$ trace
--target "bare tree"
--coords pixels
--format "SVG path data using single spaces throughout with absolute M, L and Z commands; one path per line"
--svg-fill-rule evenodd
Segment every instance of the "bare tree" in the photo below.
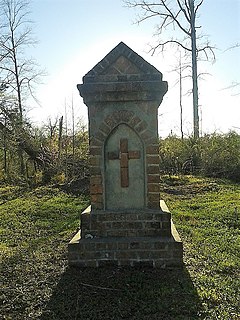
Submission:
M 26 55 L 26 49 L 33 45 L 37 42 L 32 37 L 31 21 L 29 19 L 29 2 L 26 0 L 0 0 L 0 75 L 3 82 L 7 84 L 9 93 L 14 96 L 16 101 L 19 115 L 19 126 L 23 126 L 23 118 L 25 113 L 24 102 L 30 93 L 33 97 L 33 85 L 39 78 L 39 76 L 43 73 L 36 70 L 36 63 Z M 23 175 L 25 172 L 25 168 L 22 151 L 20 149 L 19 154 L 21 165 L 21 171 Z
M 177 57 L 177 64 L 169 71 L 172 72 L 176 72 L 178 76 L 177 75 L 177 79 L 174 85 L 179 85 L 179 98 L 180 118 L 180 128 L 181 136 L 182 140 L 184 138 L 183 125 L 183 95 L 188 95 L 190 94 L 189 90 L 183 94 L 183 80 L 190 77 L 191 79 L 191 75 L 189 75 L 189 71 L 191 68 L 191 67 L 188 63 L 184 63 L 183 61 L 182 54 L 181 50 L 178 50 L 177 55 L 179 55 L 179 57 Z
M 34 46 L 36 44 L 36 40 L 32 36 L 31 22 L 29 19 L 30 12 L 29 11 L 29 2 L 26 0 L 0 0 L 0 29 L 1 33 L 0 38 L 0 74 L 2 79 L 8 86 L 10 91 L 16 98 L 18 106 L 20 119 L 22 120 L 24 115 L 24 109 L 23 100 L 26 99 L 29 94 L 33 95 L 34 85 L 39 79 L 43 72 L 37 70 L 36 62 L 32 59 L 27 57 L 26 51 L 30 46 Z
M 134 0 L 124 0 L 128 7 L 133 8 L 139 8 L 141 12 L 136 22 L 140 23 L 146 20 L 154 17 L 159 19 L 159 21 L 155 35 L 159 36 L 158 43 L 150 49 L 153 55 L 158 49 L 163 49 L 168 45 L 176 45 L 181 47 L 186 52 L 191 53 L 192 81 L 193 107 L 193 119 L 194 137 L 196 140 L 199 136 L 199 126 L 198 103 L 198 73 L 197 62 L 202 53 L 207 61 L 210 53 L 215 60 L 213 48 L 207 40 L 204 44 L 204 36 L 196 32 L 202 27 L 196 25 L 199 9 L 203 3 L 203 0 L 160 0 L 156 1 Z M 168 33 L 169 38 L 166 40 L 159 39 L 165 29 Z
M 182 97 L 182 61 L 181 54 L 180 52 L 179 69 L 179 98 L 180 114 L 180 125 L 181 135 L 182 141 L 184 136 L 183 131 L 183 114 Z

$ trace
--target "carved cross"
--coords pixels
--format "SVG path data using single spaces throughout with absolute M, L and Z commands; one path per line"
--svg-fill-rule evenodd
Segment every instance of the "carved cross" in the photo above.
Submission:
M 121 188 L 125 188 L 129 186 L 129 164 L 128 164 L 130 159 L 140 159 L 140 151 L 129 151 L 128 148 L 128 139 L 124 138 L 123 138 L 121 139 L 120 140 L 120 152 L 108 152 L 108 159 L 111 160 L 120 160 L 120 168 L 121 184 Z

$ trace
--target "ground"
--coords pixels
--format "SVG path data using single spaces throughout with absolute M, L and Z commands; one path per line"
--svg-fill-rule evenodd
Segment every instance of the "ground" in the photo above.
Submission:
M 239 294 L 239 284 L 240 258 L 239 254 L 240 236 L 240 205 L 239 201 L 240 185 L 233 184 L 228 181 L 180 176 L 182 177 L 163 177 L 161 182 L 162 196 L 171 210 L 174 222 L 182 238 L 184 246 L 184 269 L 162 270 L 147 268 L 115 268 L 83 269 L 67 268 L 67 244 L 78 227 L 80 213 L 88 204 L 88 198 L 77 197 L 64 193 L 53 187 L 40 187 L 31 191 L 24 188 L 9 186 L 0 186 L 1 248 L 2 271 L 1 275 L 1 314 L 4 319 L 38 319 L 42 320 L 93 319 L 152 319 L 219 319 L 234 320 L 240 318 Z

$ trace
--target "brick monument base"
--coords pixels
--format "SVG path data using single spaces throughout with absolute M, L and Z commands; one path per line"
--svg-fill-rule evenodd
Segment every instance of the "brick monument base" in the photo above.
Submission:
M 160 268 L 177 267 L 182 265 L 183 254 L 182 243 L 180 238 L 172 222 L 170 213 L 163 200 L 160 202 L 161 210 L 147 210 L 143 213 L 135 210 L 120 212 L 110 212 L 98 210 L 91 211 L 91 207 L 89 207 L 82 213 L 81 218 L 82 223 L 80 231 L 73 238 L 70 242 L 68 248 L 68 258 L 70 266 L 89 267 L 98 267 L 107 265 L 120 266 L 134 266 L 143 265 Z

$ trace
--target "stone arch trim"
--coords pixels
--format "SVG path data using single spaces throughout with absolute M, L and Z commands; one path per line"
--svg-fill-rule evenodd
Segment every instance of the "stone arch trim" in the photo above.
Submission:
M 134 130 L 142 140 L 145 150 L 146 176 L 147 196 L 146 204 L 148 208 L 155 209 L 159 209 L 160 196 L 159 195 L 159 151 L 158 140 L 148 128 L 148 123 L 135 114 L 133 111 L 127 110 L 116 110 L 104 118 L 103 122 L 99 125 L 99 129 L 90 139 L 90 171 L 91 175 L 90 184 L 90 191 L 92 207 L 96 209 L 104 209 L 104 198 L 103 191 L 104 193 L 103 172 L 103 151 L 105 142 L 110 133 L 120 124 L 124 123 Z
M 94 137 L 98 142 L 94 140 L 93 144 L 97 143 L 99 147 L 103 145 L 105 141 L 105 140 L 109 134 L 115 127 L 121 123 L 125 123 L 126 124 L 130 127 L 135 130 L 146 145 L 153 142 L 153 137 L 152 133 L 149 129 L 148 131 L 148 126 L 147 122 L 141 119 L 137 116 L 132 111 L 124 110 L 117 110 L 108 115 L 103 121 L 100 125 L 99 128 L 98 132 L 96 133 Z

